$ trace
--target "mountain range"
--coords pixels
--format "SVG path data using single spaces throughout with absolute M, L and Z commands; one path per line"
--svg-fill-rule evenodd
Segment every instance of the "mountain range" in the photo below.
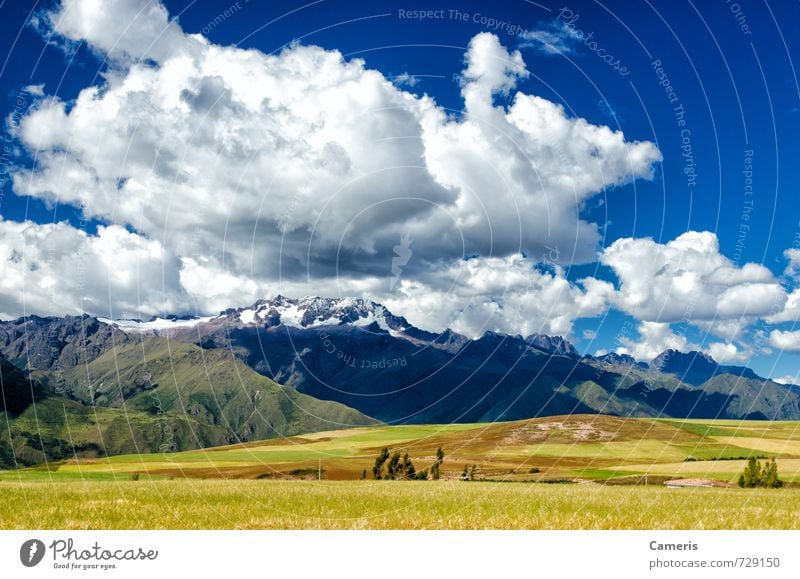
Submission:
M 34 462 L 58 456 L 34 435 L 43 426 L 31 416 L 41 408 L 59 409 L 47 420 L 61 424 L 93 422 L 94 428 L 80 428 L 85 455 L 137 451 L 178 450 L 375 423 L 490 422 L 575 413 L 694 418 L 800 419 L 800 390 L 759 377 L 750 368 L 721 365 L 703 353 L 668 350 L 646 364 L 625 355 L 583 356 L 564 337 L 540 335 L 513 336 L 489 332 L 474 340 L 449 330 L 437 334 L 416 327 L 379 304 L 359 298 L 277 297 L 244 308 L 232 308 L 209 317 L 117 320 L 87 316 L 29 317 L 0 323 L 0 355 L 2 361 L 5 433 L 0 435 L 0 451 Z M 71 442 L 56 427 L 48 444 L 68 454 Z

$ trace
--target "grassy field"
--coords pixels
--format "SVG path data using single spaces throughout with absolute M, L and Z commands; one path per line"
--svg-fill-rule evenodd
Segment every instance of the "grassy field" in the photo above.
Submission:
M 520 529 L 800 529 L 800 494 L 795 490 L 673 489 L 653 487 L 618 487 L 595 484 L 558 485 L 445 481 L 433 482 L 363 481 L 227 481 L 223 480 L 130 481 L 118 482 L 0 483 L 0 529 L 52 528 L 63 529 Z
M 335 431 L 172 454 L 126 455 L 100 459 L 71 460 L 17 471 L 0 471 L 0 528 L 479 528 L 591 529 L 596 528 L 800 528 L 800 423 L 785 422 L 624 419 L 605 416 L 579 415 L 490 424 L 383 426 Z M 775 457 L 787 488 L 758 490 L 731 488 L 665 488 L 665 480 L 688 477 L 707 478 L 726 483 L 735 482 L 748 456 Z M 446 452 L 441 481 L 358 481 L 365 469 L 370 474 L 375 457 L 383 447 L 409 454 L 418 469 L 429 467 L 439 446 Z M 464 465 L 477 465 L 477 482 L 457 481 Z
M 800 423 L 788 422 L 627 419 L 598 415 L 578 415 L 489 424 L 381 426 L 334 431 L 170 454 L 139 454 L 97 459 L 70 460 L 17 471 L 0 471 L 0 480 L 126 480 L 134 476 L 162 479 L 177 478 L 211 479 L 322 478 L 329 480 L 357 480 L 365 469 L 369 474 L 375 458 L 383 446 L 402 453 L 408 452 L 417 469 L 429 467 L 439 446 L 445 450 L 444 478 L 457 478 L 465 465 L 478 465 L 478 478 L 494 480 L 545 481 L 556 479 L 592 480 L 637 475 L 660 476 L 701 476 L 734 483 L 748 456 L 777 458 L 783 481 L 800 484 Z

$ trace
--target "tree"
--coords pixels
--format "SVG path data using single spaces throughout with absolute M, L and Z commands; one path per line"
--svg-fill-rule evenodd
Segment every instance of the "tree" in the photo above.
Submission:
M 405 453 L 403 457 L 402 464 L 402 474 L 403 478 L 410 480 L 414 479 L 416 474 L 416 470 L 414 466 L 409 457 L 408 453 Z
M 476 473 L 478 468 L 476 464 L 471 467 L 465 465 L 461 475 L 461 480 L 468 481 L 474 481 Z
M 366 479 L 367 475 L 367 473 L 366 469 L 364 469 L 361 474 L 361 475 L 360 479 L 362 480 Z
M 437 449 L 436 455 L 436 459 L 431 468 L 431 478 L 434 480 L 440 480 L 440 467 L 444 460 L 445 455 L 441 447 Z
M 774 458 L 767 462 L 763 468 L 760 462 L 754 457 L 750 457 L 743 471 L 738 478 L 737 485 L 742 488 L 754 488 L 758 487 L 779 488 L 783 485 L 780 480 L 778 474 L 777 464 Z
M 375 480 L 379 480 L 383 478 L 383 467 L 389 457 L 389 453 L 388 448 L 383 448 L 381 452 L 375 461 L 373 469 L 373 475 Z
M 779 480 L 777 466 L 775 459 L 774 458 L 767 464 L 762 480 L 762 486 L 769 488 L 778 488 L 782 487 L 782 481 Z
M 428 470 L 426 469 L 420 470 L 422 471 L 417 472 L 415 476 L 415 480 L 427 480 L 428 476 Z
M 395 452 L 391 457 L 387 465 L 387 471 L 386 478 L 391 480 L 395 480 L 400 478 L 401 466 L 400 462 L 401 458 L 399 452 Z

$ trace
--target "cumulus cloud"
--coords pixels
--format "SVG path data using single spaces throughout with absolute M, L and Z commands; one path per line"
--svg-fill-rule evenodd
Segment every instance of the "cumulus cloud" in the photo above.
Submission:
M 616 353 L 630 355 L 639 360 L 648 362 L 666 350 L 671 349 L 685 352 L 699 350 L 699 346 L 690 342 L 685 335 L 674 332 L 669 323 L 645 321 L 637 325 L 638 337 L 622 336 L 619 339 L 620 346 L 616 349 Z
M 800 385 L 800 376 L 794 375 L 788 375 L 771 379 L 779 384 L 792 385 Z
M 800 320 L 800 289 L 795 289 L 789 293 L 785 302 L 782 308 L 776 310 L 765 318 L 767 322 L 771 323 L 794 322 Z
M 721 364 L 742 363 L 747 361 L 750 357 L 750 353 L 741 349 L 731 342 L 717 342 L 709 345 L 705 352 L 717 362 Z
M 160 2 L 152 0 L 61 0 L 60 7 L 46 15 L 47 24 L 53 34 L 75 42 L 86 41 L 102 55 L 115 60 L 127 60 L 150 59 L 158 61 L 172 56 L 178 51 L 186 49 L 190 43 L 176 22 L 170 20 L 166 9 Z M 194 41 L 201 42 L 200 37 L 194 37 Z
M 99 315 L 122 317 L 149 317 L 158 313 L 182 308 L 186 298 L 177 288 L 178 262 L 161 244 L 132 233 L 117 225 L 98 228 L 97 235 L 90 235 L 65 223 L 38 224 L 30 222 L 12 222 L 0 219 L 0 260 L 3 264 L 3 274 L 0 278 L 0 311 L 5 318 L 31 313 L 46 315 L 78 314 L 89 311 Z
M 776 348 L 786 352 L 800 352 L 800 331 L 788 331 L 774 330 L 769 333 L 769 344 Z
M 84 43 L 112 63 L 99 85 L 86 87 L 71 103 L 45 95 L 21 121 L 15 135 L 37 161 L 36 168 L 16 168 L 13 182 L 17 193 L 81 207 L 85 214 L 135 231 L 129 243 L 156 242 L 174 267 L 161 293 L 208 309 L 240 304 L 278 289 L 307 287 L 380 294 L 400 237 L 414 238 L 414 255 L 404 268 L 403 300 L 396 298 L 398 312 L 407 314 L 424 301 L 416 287 L 429 289 L 451 308 L 441 320 L 465 311 L 463 328 L 478 328 L 496 296 L 466 281 L 454 298 L 445 296 L 440 281 L 478 264 L 487 272 L 522 252 L 534 256 L 555 250 L 561 263 L 594 261 L 600 237 L 597 225 L 577 217 L 586 201 L 600 192 L 651 175 L 660 153 L 652 142 L 628 142 L 622 133 L 568 115 L 560 105 L 516 90 L 518 81 L 529 75 L 521 54 L 505 49 L 494 34 L 480 33 L 469 43 L 462 77 L 463 115 L 452 117 L 431 98 L 408 93 L 360 59 L 346 60 L 338 51 L 294 44 L 276 55 L 211 44 L 200 35 L 186 34 L 160 3 L 142 0 L 66 0 L 46 18 L 56 36 Z M 546 327 L 566 333 L 575 316 L 602 310 L 609 293 L 606 283 L 586 279 L 581 287 L 568 283 L 560 273 L 531 287 L 546 294 L 541 303 L 556 303 L 554 294 L 573 299 Z M 507 282 L 509 300 L 521 299 L 531 275 L 528 264 Z M 537 326 L 544 311 L 492 323 L 493 327 Z M 494 103 L 497 95 L 511 95 L 510 106 Z M 155 310 L 166 303 L 161 296 L 145 306 Z M 106 243 L 99 238 L 83 238 L 89 246 Z M 475 290 L 480 307 L 468 302 Z M 515 308 L 499 308 L 498 318 Z M 465 262 L 464 255 L 482 256 Z
M 787 260 L 788 264 L 784 272 L 785 275 L 796 280 L 800 279 L 800 249 L 792 247 L 784 251 L 784 256 Z
M 598 316 L 606 311 L 614 287 L 610 283 L 591 278 L 582 279 L 576 284 L 568 282 L 561 267 L 555 267 L 548 271 L 535 267 L 531 260 L 517 255 L 504 258 L 490 258 L 462 260 L 453 264 L 430 281 L 402 280 L 396 294 L 386 296 L 385 301 L 390 310 L 404 310 L 410 322 L 435 331 L 441 331 L 447 328 L 475 337 L 488 330 L 512 334 L 542 333 L 566 336 L 571 334 L 573 321 L 578 318 Z
M 717 362 L 721 364 L 744 363 L 753 355 L 749 350 L 731 342 L 711 342 L 704 348 L 688 339 L 685 332 L 685 326 L 679 326 L 679 331 L 674 330 L 673 324 L 643 321 L 637 325 L 637 336 L 624 335 L 619 338 L 619 346 L 615 351 L 620 354 L 629 354 L 638 360 L 648 362 L 666 350 L 670 349 L 684 352 L 695 351 L 702 351 L 710 356 Z
M 612 268 L 620 281 L 619 291 L 615 299 L 616 306 L 641 320 L 652 322 L 676 322 L 682 320 L 717 323 L 733 320 L 752 320 L 780 309 L 786 301 L 786 293 L 769 269 L 759 264 L 749 263 L 739 267 L 720 253 L 718 239 L 714 233 L 690 231 L 663 245 L 649 238 L 626 238 L 617 240 L 602 252 L 599 261 Z M 719 327 L 721 332 L 728 334 L 732 332 L 731 324 L 720 326 L 711 324 L 712 329 Z

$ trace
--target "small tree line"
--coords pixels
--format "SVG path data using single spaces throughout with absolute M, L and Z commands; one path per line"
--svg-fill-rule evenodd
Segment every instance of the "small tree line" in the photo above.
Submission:
M 749 458 L 744 470 L 740 475 L 737 483 L 740 488 L 754 488 L 758 487 L 775 488 L 779 488 L 783 486 L 783 482 L 779 479 L 777 465 L 774 458 L 762 465 L 755 457 Z
M 401 456 L 399 450 L 390 455 L 389 448 L 383 448 L 375 461 L 372 471 L 374 480 L 439 480 L 441 473 L 440 471 L 445 455 L 441 447 L 437 450 L 435 459 L 429 470 L 425 469 L 417 471 L 407 452 Z M 366 468 L 362 473 L 361 478 L 366 479 Z

